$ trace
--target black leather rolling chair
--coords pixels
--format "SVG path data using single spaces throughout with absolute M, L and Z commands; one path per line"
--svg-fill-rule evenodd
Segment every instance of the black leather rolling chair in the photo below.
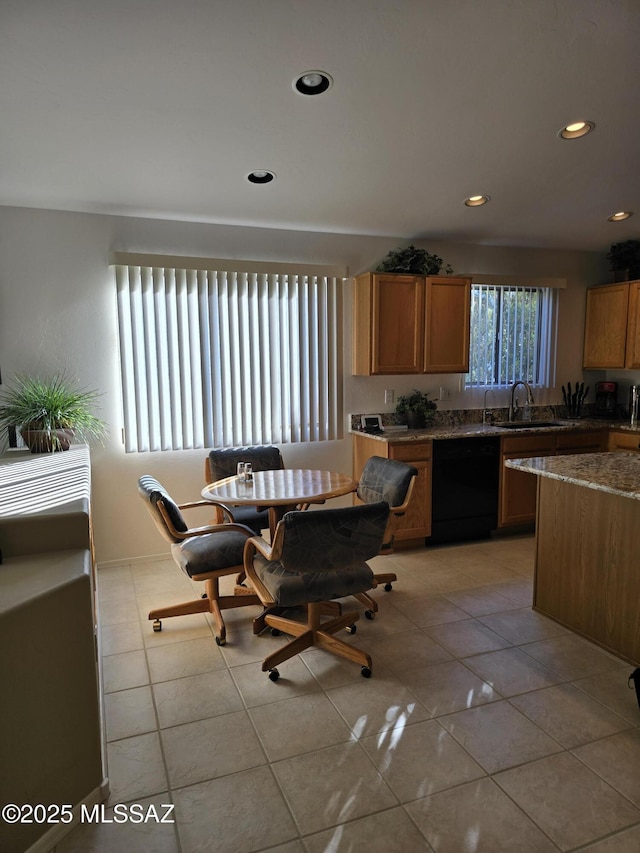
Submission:
M 354 634 L 359 612 L 352 611 L 321 621 L 327 612 L 326 604 L 335 599 L 364 592 L 374 586 L 374 576 L 366 561 L 379 553 L 388 527 L 391 512 L 386 501 L 353 507 L 289 512 L 279 522 L 271 545 L 259 536 L 247 540 L 244 555 L 245 572 L 266 609 L 254 622 L 254 632 L 259 633 L 266 625 L 293 636 L 290 642 L 271 654 L 263 661 L 262 670 L 268 672 L 271 680 L 276 681 L 280 675 L 276 666 L 314 645 L 361 665 L 363 677 L 371 676 L 372 661 L 368 654 L 336 637 L 336 632 L 351 625 Z M 283 608 L 306 606 L 306 622 L 299 622 L 281 615 Z
M 205 477 L 206 485 L 236 474 L 238 461 L 251 462 L 254 471 L 281 469 L 285 468 L 282 456 L 278 448 L 273 446 L 255 446 L 231 449 L 211 450 L 205 460 Z M 249 527 L 257 534 L 269 526 L 268 515 L 268 510 L 255 507 L 234 507 L 232 511 L 234 520 Z M 217 523 L 224 521 L 219 510 L 216 516 Z
M 215 623 L 217 645 L 226 644 L 226 629 L 222 613 L 226 609 L 262 603 L 250 589 L 240 586 L 245 578 L 243 563 L 243 554 L 245 543 L 254 533 L 250 528 L 233 522 L 232 516 L 222 504 L 217 507 L 221 513 L 226 513 L 232 522 L 189 529 L 180 510 L 196 507 L 211 506 L 209 502 L 200 501 L 178 505 L 156 479 L 149 475 L 143 475 L 138 482 L 138 491 L 160 532 L 166 540 L 170 542 L 172 555 L 175 561 L 188 577 L 205 583 L 205 593 L 200 599 L 153 610 L 149 613 L 148 618 L 154 621 L 153 631 L 161 631 L 163 618 L 205 612 L 211 612 Z M 236 594 L 221 596 L 219 590 L 219 577 L 236 574 Z
M 397 520 L 405 514 L 410 502 L 418 472 L 416 468 L 401 461 L 374 456 L 368 459 L 365 465 L 357 487 L 357 497 L 365 503 L 385 501 L 390 505 L 391 520 L 385 540 L 381 545 L 380 554 L 393 554 L 394 537 Z M 365 616 L 372 620 L 378 609 L 378 604 L 370 595 L 365 592 L 356 594 L 356 598 L 366 607 Z M 375 586 L 383 584 L 386 591 L 390 591 L 397 577 L 394 573 L 374 573 Z

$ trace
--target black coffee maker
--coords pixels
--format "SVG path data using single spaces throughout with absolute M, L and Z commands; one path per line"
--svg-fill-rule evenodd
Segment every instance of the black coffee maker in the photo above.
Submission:
M 596 382 L 595 389 L 595 409 L 594 413 L 596 417 L 609 418 L 614 418 L 616 413 L 617 397 L 617 383 L 609 381 Z

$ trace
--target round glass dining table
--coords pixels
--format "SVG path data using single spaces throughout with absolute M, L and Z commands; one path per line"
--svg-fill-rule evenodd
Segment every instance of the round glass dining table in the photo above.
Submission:
M 253 471 L 253 481 L 246 482 L 237 476 L 228 477 L 208 485 L 201 492 L 202 498 L 213 502 L 217 501 L 232 507 L 247 505 L 268 508 L 270 532 L 272 536 L 279 521 L 287 511 L 294 509 L 300 504 L 317 503 L 355 491 L 357 484 L 352 478 L 344 474 L 321 470 L 288 468 L 260 471 Z

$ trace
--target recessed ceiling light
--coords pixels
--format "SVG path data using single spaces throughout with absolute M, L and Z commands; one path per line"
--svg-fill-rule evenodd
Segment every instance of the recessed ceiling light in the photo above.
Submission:
M 564 139 L 574 139 L 583 137 L 595 128 L 595 123 L 588 121 L 578 121 L 567 125 L 559 131 L 559 136 Z
M 490 200 L 490 196 L 486 195 L 474 195 L 464 200 L 464 205 L 470 207 L 481 206 L 485 204 Z
M 630 218 L 634 213 L 630 211 L 621 211 L 615 213 L 607 218 L 607 221 L 614 222 L 622 221 Z
M 270 182 L 275 179 L 275 173 L 267 170 L 254 170 L 247 175 L 247 180 L 252 183 L 257 184 L 265 184 Z
M 332 77 L 324 71 L 307 71 L 293 81 L 293 86 L 295 90 L 301 94 L 308 95 L 315 95 L 322 94 L 330 88 L 333 82 Z

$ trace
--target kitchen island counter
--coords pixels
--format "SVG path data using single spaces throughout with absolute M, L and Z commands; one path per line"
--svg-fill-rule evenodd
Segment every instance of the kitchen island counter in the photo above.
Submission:
M 640 665 L 640 574 L 638 570 L 637 532 L 640 527 L 640 454 L 629 452 L 611 452 L 557 457 L 540 457 L 507 461 L 505 465 L 537 475 L 536 557 L 533 605 L 535 609 L 593 641 L 608 651 L 635 665 Z
M 640 501 L 640 454 L 636 452 L 620 452 L 612 453 L 594 453 L 563 456 L 553 456 L 506 460 L 504 465 L 521 471 L 585 487 Z

